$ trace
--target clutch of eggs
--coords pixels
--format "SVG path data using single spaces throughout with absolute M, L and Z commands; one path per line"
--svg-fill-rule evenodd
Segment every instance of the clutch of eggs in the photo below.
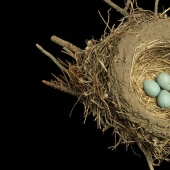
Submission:
M 156 82 L 152 80 L 145 80 L 143 84 L 144 91 L 145 91 L 148 96 L 153 97 L 157 97 L 157 103 L 159 107 L 164 108 L 169 108 L 170 106 L 170 93 L 168 92 L 170 89 L 170 75 L 164 72 L 161 73 L 160 72 L 156 78 Z M 162 91 L 161 89 L 162 87 Z

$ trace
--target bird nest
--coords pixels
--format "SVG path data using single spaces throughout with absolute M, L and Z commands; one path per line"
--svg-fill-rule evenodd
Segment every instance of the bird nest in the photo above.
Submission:
M 83 103 L 84 107 L 84 115 L 85 119 L 92 114 L 97 122 L 97 127 L 102 129 L 103 132 L 112 127 L 115 135 L 119 134 L 119 141 L 111 148 L 115 149 L 119 144 L 124 143 L 128 146 L 136 142 L 145 155 L 151 170 L 153 169 L 153 165 L 159 165 L 162 160 L 170 160 L 168 157 L 170 153 L 170 109 L 163 109 L 157 106 L 156 99 L 148 97 L 143 90 L 143 82 L 146 78 L 155 80 L 157 74 L 164 71 L 170 74 L 170 36 L 168 32 L 170 25 L 170 18 L 165 17 L 166 10 L 162 14 L 142 9 L 138 7 L 134 8 L 134 3 L 128 0 L 123 11 L 109 0 L 104 0 L 110 5 L 124 15 L 117 28 L 110 28 L 108 22 L 105 21 L 106 27 L 104 34 L 99 41 L 92 39 L 87 41 L 87 47 L 83 50 L 66 41 L 52 35 L 51 41 L 63 46 L 64 52 L 71 56 L 76 61 L 75 64 L 68 62 L 64 62 L 59 59 L 57 59 L 37 44 L 37 47 L 45 54 L 54 61 L 54 62 L 63 72 L 63 76 L 59 77 L 54 76 L 55 80 L 48 81 L 42 80 L 45 84 L 77 97 L 79 101 Z M 108 28 L 110 33 L 105 33 Z M 159 2 L 156 0 L 156 4 Z

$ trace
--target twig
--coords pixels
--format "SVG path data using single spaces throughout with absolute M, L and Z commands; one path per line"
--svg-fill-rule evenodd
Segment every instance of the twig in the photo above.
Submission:
M 54 84 L 51 82 L 44 80 L 42 80 L 43 83 L 48 86 L 54 87 Z
M 69 118 L 70 117 L 71 117 L 73 110 L 80 100 L 80 99 L 82 96 L 84 92 L 84 88 L 82 92 L 75 103 L 72 108 L 70 112 Z M 77 94 L 75 92 L 76 95 L 74 96 L 77 96 Z
M 154 170 L 152 163 L 151 156 L 151 155 L 150 151 L 146 148 L 143 147 L 141 148 L 145 156 L 148 163 L 149 168 L 150 170 Z
M 154 10 L 155 14 L 158 14 L 158 6 L 159 0 L 155 0 L 155 9 Z
M 150 157 L 147 153 L 145 156 L 149 166 L 150 170 L 154 170 Z
M 123 15 L 125 16 L 129 15 L 127 11 L 123 11 L 125 10 L 121 8 L 117 5 L 109 0 L 104 0 L 105 2 L 115 9 Z
M 61 52 L 68 54 L 66 55 L 69 55 L 75 59 L 76 59 L 76 58 L 72 51 L 71 51 L 65 47 L 63 47 L 63 50 L 65 50 Z
M 111 31 L 109 32 L 112 32 L 112 30 L 109 25 L 109 17 L 110 17 L 109 13 L 110 9 L 108 12 L 108 19 L 107 23 L 101 14 L 99 10 L 98 12 L 101 18 L 106 25 L 106 27 L 104 31 L 105 33 L 107 28 Z
M 51 59 L 59 68 L 67 73 L 67 71 L 59 62 L 54 56 L 45 50 L 38 44 L 36 44 L 36 46 L 40 51 Z
M 162 13 L 161 14 L 160 16 L 164 15 L 166 13 L 170 10 L 170 7 L 167 9 Z
M 60 38 L 56 36 L 52 36 L 51 38 L 51 42 L 52 41 L 57 44 L 63 47 L 65 47 L 71 51 L 74 52 L 78 52 L 83 51 L 83 50 L 79 48 L 67 41 L 63 40 Z
M 128 9 L 131 2 L 131 0 L 127 0 L 126 4 L 125 5 L 124 11 L 127 12 Z

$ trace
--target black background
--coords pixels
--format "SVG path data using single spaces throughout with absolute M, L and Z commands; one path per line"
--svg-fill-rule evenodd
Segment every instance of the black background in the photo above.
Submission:
M 110 130 L 104 134 L 96 128 L 96 123 L 92 116 L 87 119 L 86 124 L 83 124 L 83 105 L 79 102 L 74 109 L 71 117 L 69 117 L 70 112 L 77 99 L 74 97 L 46 86 L 41 82 L 43 79 L 48 80 L 52 79 L 51 73 L 59 75 L 61 72 L 53 62 L 36 48 L 34 44 L 38 43 L 44 48 L 56 57 L 58 57 L 63 60 L 73 61 L 70 57 L 61 52 L 61 47 L 50 41 L 50 36 L 55 35 L 76 45 L 83 49 L 86 47 L 85 40 L 93 37 L 98 40 L 103 33 L 105 25 L 98 13 L 98 9 L 106 20 L 107 18 L 107 11 L 111 7 L 101 0 L 60 0 L 56 1 L 46 1 L 23 4 L 22 11 L 28 14 L 23 17 L 23 27 L 25 31 L 22 30 L 23 40 L 20 45 L 24 47 L 23 60 L 19 62 L 23 71 L 20 74 L 20 79 L 24 81 L 21 89 L 23 93 L 22 101 L 23 105 L 20 110 L 22 111 L 22 116 L 18 114 L 18 128 L 13 131 L 17 145 L 17 149 L 14 145 L 15 151 L 12 156 L 16 157 L 16 153 L 19 153 L 18 161 L 14 161 L 16 165 L 25 169 L 26 167 L 40 169 L 80 169 L 85 168 L 92 169 L 105 169 L 109 168 L 119 170 L 124 168 L 133 170 L 140 169 L 149 170 L 147 163 L 142 153 L 135 144 L 133 147 L 135 151 L 140 157 L 136 156 L 130 147 L 126 150 L 126 146 L 122 144 L 116 150 L 112 151 L 107 147 L 114 145 L 114 137 Z M 138 0 L 138 6 L 150 10 L 154 10 L 154 0 Z M 118 21 L 122 16 L 112 8 L 111 13 L 110 25 L 114 24 L 118 25 Z M 163 12 L 163 5 L 166 10 L 170 5 L 170 1 L 166 0 L 161 0 L 159 7 L 159 12 Z M 160 167 L 154 168 L 157 170 L 170 170 L 170 163 L 163 162 Z M 114 2 L 123 7 L 123 0 L 115 0 Z M 27 46 L 23 45 L 25 41 L 28 42 Z M 22 164 L 19 163 L 22 158 Z

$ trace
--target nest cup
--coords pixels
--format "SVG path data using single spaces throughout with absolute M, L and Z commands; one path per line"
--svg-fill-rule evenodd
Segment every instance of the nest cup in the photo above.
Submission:
M 161 41 L 157 39 L 147 44 L 143 44 L 136 48 L 133 60 L 133 64 L 131 76 L 131 84 L 134 90 L 136 96 L 139 102 L 144 107 L 152 114 L 155 116 L 164 117 L 168 116 L 166 114 L 170 115 L 170 108 L 164 109 L 166 108 L 162 108 L 157 105 L 157 97 L 153 98 L 148 96 L 145 92 L 143 88 L 143 84 L 144 80 L 149 79 L 156 81 L 156 78 L 159 73 L 164 72 L 170 74 L 170 41 L 164 42 Z

